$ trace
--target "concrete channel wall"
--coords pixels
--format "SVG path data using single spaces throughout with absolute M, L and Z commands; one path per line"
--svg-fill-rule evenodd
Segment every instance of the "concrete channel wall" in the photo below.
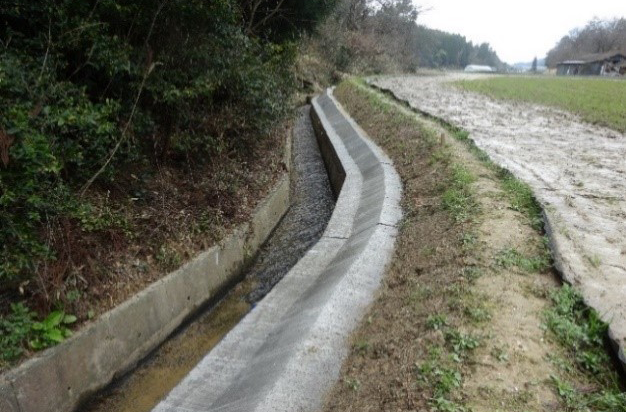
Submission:
M 153 411 L 159 412 L 220 411 L 314 411 L 321 406 L 324 395 L 337 379 L 342 361 L 346 355 L 349 334 L 358 323 L 374 296 L 393 251 L 397 230 L 396 225 L 401 217 L 400 200 L 402 184 L 389 159 L 343 111 L 330 91 L 312 101 L 312 116 L 321 150 L 334 188 L 338 196 L 335 209 L 323 236 L 273 289 L 198 365 Z
M 65 342 L 41 353 L 0 377 L 0 412 L 69 412 L 74 410 L 90 395 L 101 389 L 132 368 L 161 343 L 190 316 L 211 299 L 219 295 L 240 276 L 245 265 L 255 254 L 271 233 L 289 207 L 289 176 L 284 175 L 269 194 L 254 212 L 251 221 L 239 227 L 219 244 L 202 253 L 179 269 L 158 281 L 85 327 Z M 290 165 L 290 143 L 288 143 L 285 164 Z

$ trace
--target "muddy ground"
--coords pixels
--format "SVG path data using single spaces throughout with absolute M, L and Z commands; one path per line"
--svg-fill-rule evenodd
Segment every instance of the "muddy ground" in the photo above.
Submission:
M 545 210 L 552 230 L 556 265 L 566 279 L 581 290 L 588 304 L 597 309 L 603 319 L 609 323 L 611 336 L 621 347 L 623 360 L 626 341 L 626 220 L 626 136 L 618 132 L 586 123 L 575 116 L 555 109 L 530 104 L 501 101 L 455 88 L 449 82 L 473 77 L 463 74 L 443 76 L 424 76 L 392 77 L 373 80 L 377 86 L 391 90 L 398 98 L 408 101 L 413 107 L 445 120 L 470 132 L 470 137 L 498 164 L 504 167 L 529 184 Z

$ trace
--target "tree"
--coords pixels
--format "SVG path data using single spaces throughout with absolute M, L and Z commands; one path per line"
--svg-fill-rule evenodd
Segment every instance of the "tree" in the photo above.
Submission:
M 502 68 L 502 63 L 488 43 L 475 46 L 463 36 L 432 29 L 417 24 L 416 20 L 422 9 L 414 5 L 411 0 L 338 0 L 338 5 L 319 30 L 320 52 L 341 71 L 368 72 L 397 71 L 414 71 L 418 66 L 462 68 L 471 63 L 482 64 Z
M 549 67 L 553 67 L 561 61 L 572 59 L 577 59 L 585 55 L 615 51 L 622 52 L 626 51 L 626 19 L 622 18 L 609 20 L 602 20 L 595 18 L 587 23 L 585 27 L 571 30 L 568 35 L 564 36 L 553 49 L 548 52 L 546 63 Z
M 436 53 L 435 58 L 435 60 L 437 64 L 438 67 L 443 67 L 446 65 L 448 57 L 446 50 L 442 49 L 441 49 Z
M 531 71 L 531 72 L 536 73 L 537 71 L 537 57 L 535 57 L 532 62 Z
M 0 207 L 0 293 L 30 281 L 48 306 L 64 295 L 65 280 L 84 259 L 91 231 L 104 235 L 120 230 L 118 219 L 86 221 L 84 216 L 99 216 L 97 197 L 90 194 L 115 186 L 120 194 L 128 192 L 119 177 L 141 169 L 149 176 L 166 165 L 187 174 L 232 155 L 252 159 L 256 144 L 268 136 L 291 109 L 291 94 L 296 90 L 292 68 L 297 54 L 292 39 L 313 28 L 335 0 L 52 0 L 0 0 Z
M 238 0 L 243 14 L 245 33 L 250 36 L 256 36 L 278 41 L 292 39 L 302 32 L 309 32 L 313 30 L 318 22 L 334 8 L 337 0 L 309 0 L 305 1 L 295 0 Z

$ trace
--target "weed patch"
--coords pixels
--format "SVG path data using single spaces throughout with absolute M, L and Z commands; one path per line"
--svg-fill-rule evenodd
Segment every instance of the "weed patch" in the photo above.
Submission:
M 0 317 L 0 367 L 9 365 L 30 350 L 41 350 L 61 342 L 73 334 L 68 326 L 76 322 L 77 318 L 62 311 L 54 311 L 40 321 L 36 321 L 37 315 L 22 303 L 11 304 L 11 311 L 8 316 Z
M 531 273 L 539 273 L 544 271 L 549 268 L 551 264 L 550 255 L 547 250 L 538 256 L 527 256 L 521 253 L 517 250 L 513 248 L 505 248 L 496 255 L 495 260 L 496 265 L 505 268 L 517 267 L 526 272 Z
M 426 323 L 427 327 L 434 330 L 438 330 L 443 329 L 443 327 L 447 325 L 447 319 L 445 315 L 440 314 L 436 314 L 434 315 L 430 315 L 427 320 Z
M 463 383 L 463 379 L 459 364 L 443 357 L 441 350 L 431 349 L 429 355 L 429 359 L 417 367 L 417 378 L 424 388 L 432 392 L 432 396 L 428 400 L 429 405 L 437 412 L 460 412 L 468 410 L 453 396 L 461 387 Z
M 510 198 L 512 209 L 520 212 L 527 216 L 532 226 L 537 230 L 541 230 L 543 223 L 542 211 L 541 207 L 536 200 L 529 185 L 518 179 L 505 169 L 500 168 L 498 174 L 502 183 L 502 187 L 506 191 Z
M 545 314 L 545 321 L 547 327 L 564 347 L 569 348 L 576 362 L 582 369 L 596 374 L 602 371 L 602 366 L 610 361 L 604 347 L 608 326 L 602 321 L 594 310 L 586 306 L 581 295 L 571 286 L 567 285 L 550 295 L 553 305 Z
M 444 193 L 442 197 L 442 204 L 445 209 L 449 211 L 457 222 L 464 222 L 471 218 L 478 210 L 478 206 L 475 200 L 471 186 L 471 184 L 475 181 L 475 177 L 466 168 L 459 164 L 452 165 L 452 173 L 449 182 L 448 188 Z
M 544 314 L 546 327 L 567 352 L 567 359 L 557 359 L 562 366 L 561 370 L 570 375 L 575 372 L 569 365 L 570 362 L 574 364 L 578 372 L 587 376 L 596 383 L 596 387 L 590 391 L 581 391 L 571 385 L 567 379 L 552 375 L 552 382 L 556 391 L 570 411 L 626 411 L 626 394 L 621 391 L 618 374 L 613 370 L 611 360 L 606 352 L 607 325 L 599 319 L 598 314 L 584 303 L 582 296 L 572 286 L 566 285 L 550 295 L 553 304 Z
M 626 412 L 626 393 L 615 390 L 602 390 L 596 393 L 584 393 L 571 385 L 566 381 L 552 375 L 551 380 L 556 391 L 562 400 L 567 411 L 576 412 L 596 411 L 597 412 Z

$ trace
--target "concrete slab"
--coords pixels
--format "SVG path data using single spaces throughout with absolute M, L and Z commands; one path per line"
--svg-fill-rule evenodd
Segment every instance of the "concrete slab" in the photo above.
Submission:
M 312 117 L 322 154 L 337 196 L 336 207 L 323 237 L 274 288 L 200 363 L 153 411 L 159 412 L 188 411 L 310 411 L 318 409 L 325 393 L 337 378 L 342 359 L 347 353 L 347 339 L 373 297 L 392 254 L 397 230 L 395 226 L 401 217 L 399 202 L 401 193 L 400 181 L 389 160 L 365 135 L 342 111 L 329 90 L 326 94 L 314 99 Z

